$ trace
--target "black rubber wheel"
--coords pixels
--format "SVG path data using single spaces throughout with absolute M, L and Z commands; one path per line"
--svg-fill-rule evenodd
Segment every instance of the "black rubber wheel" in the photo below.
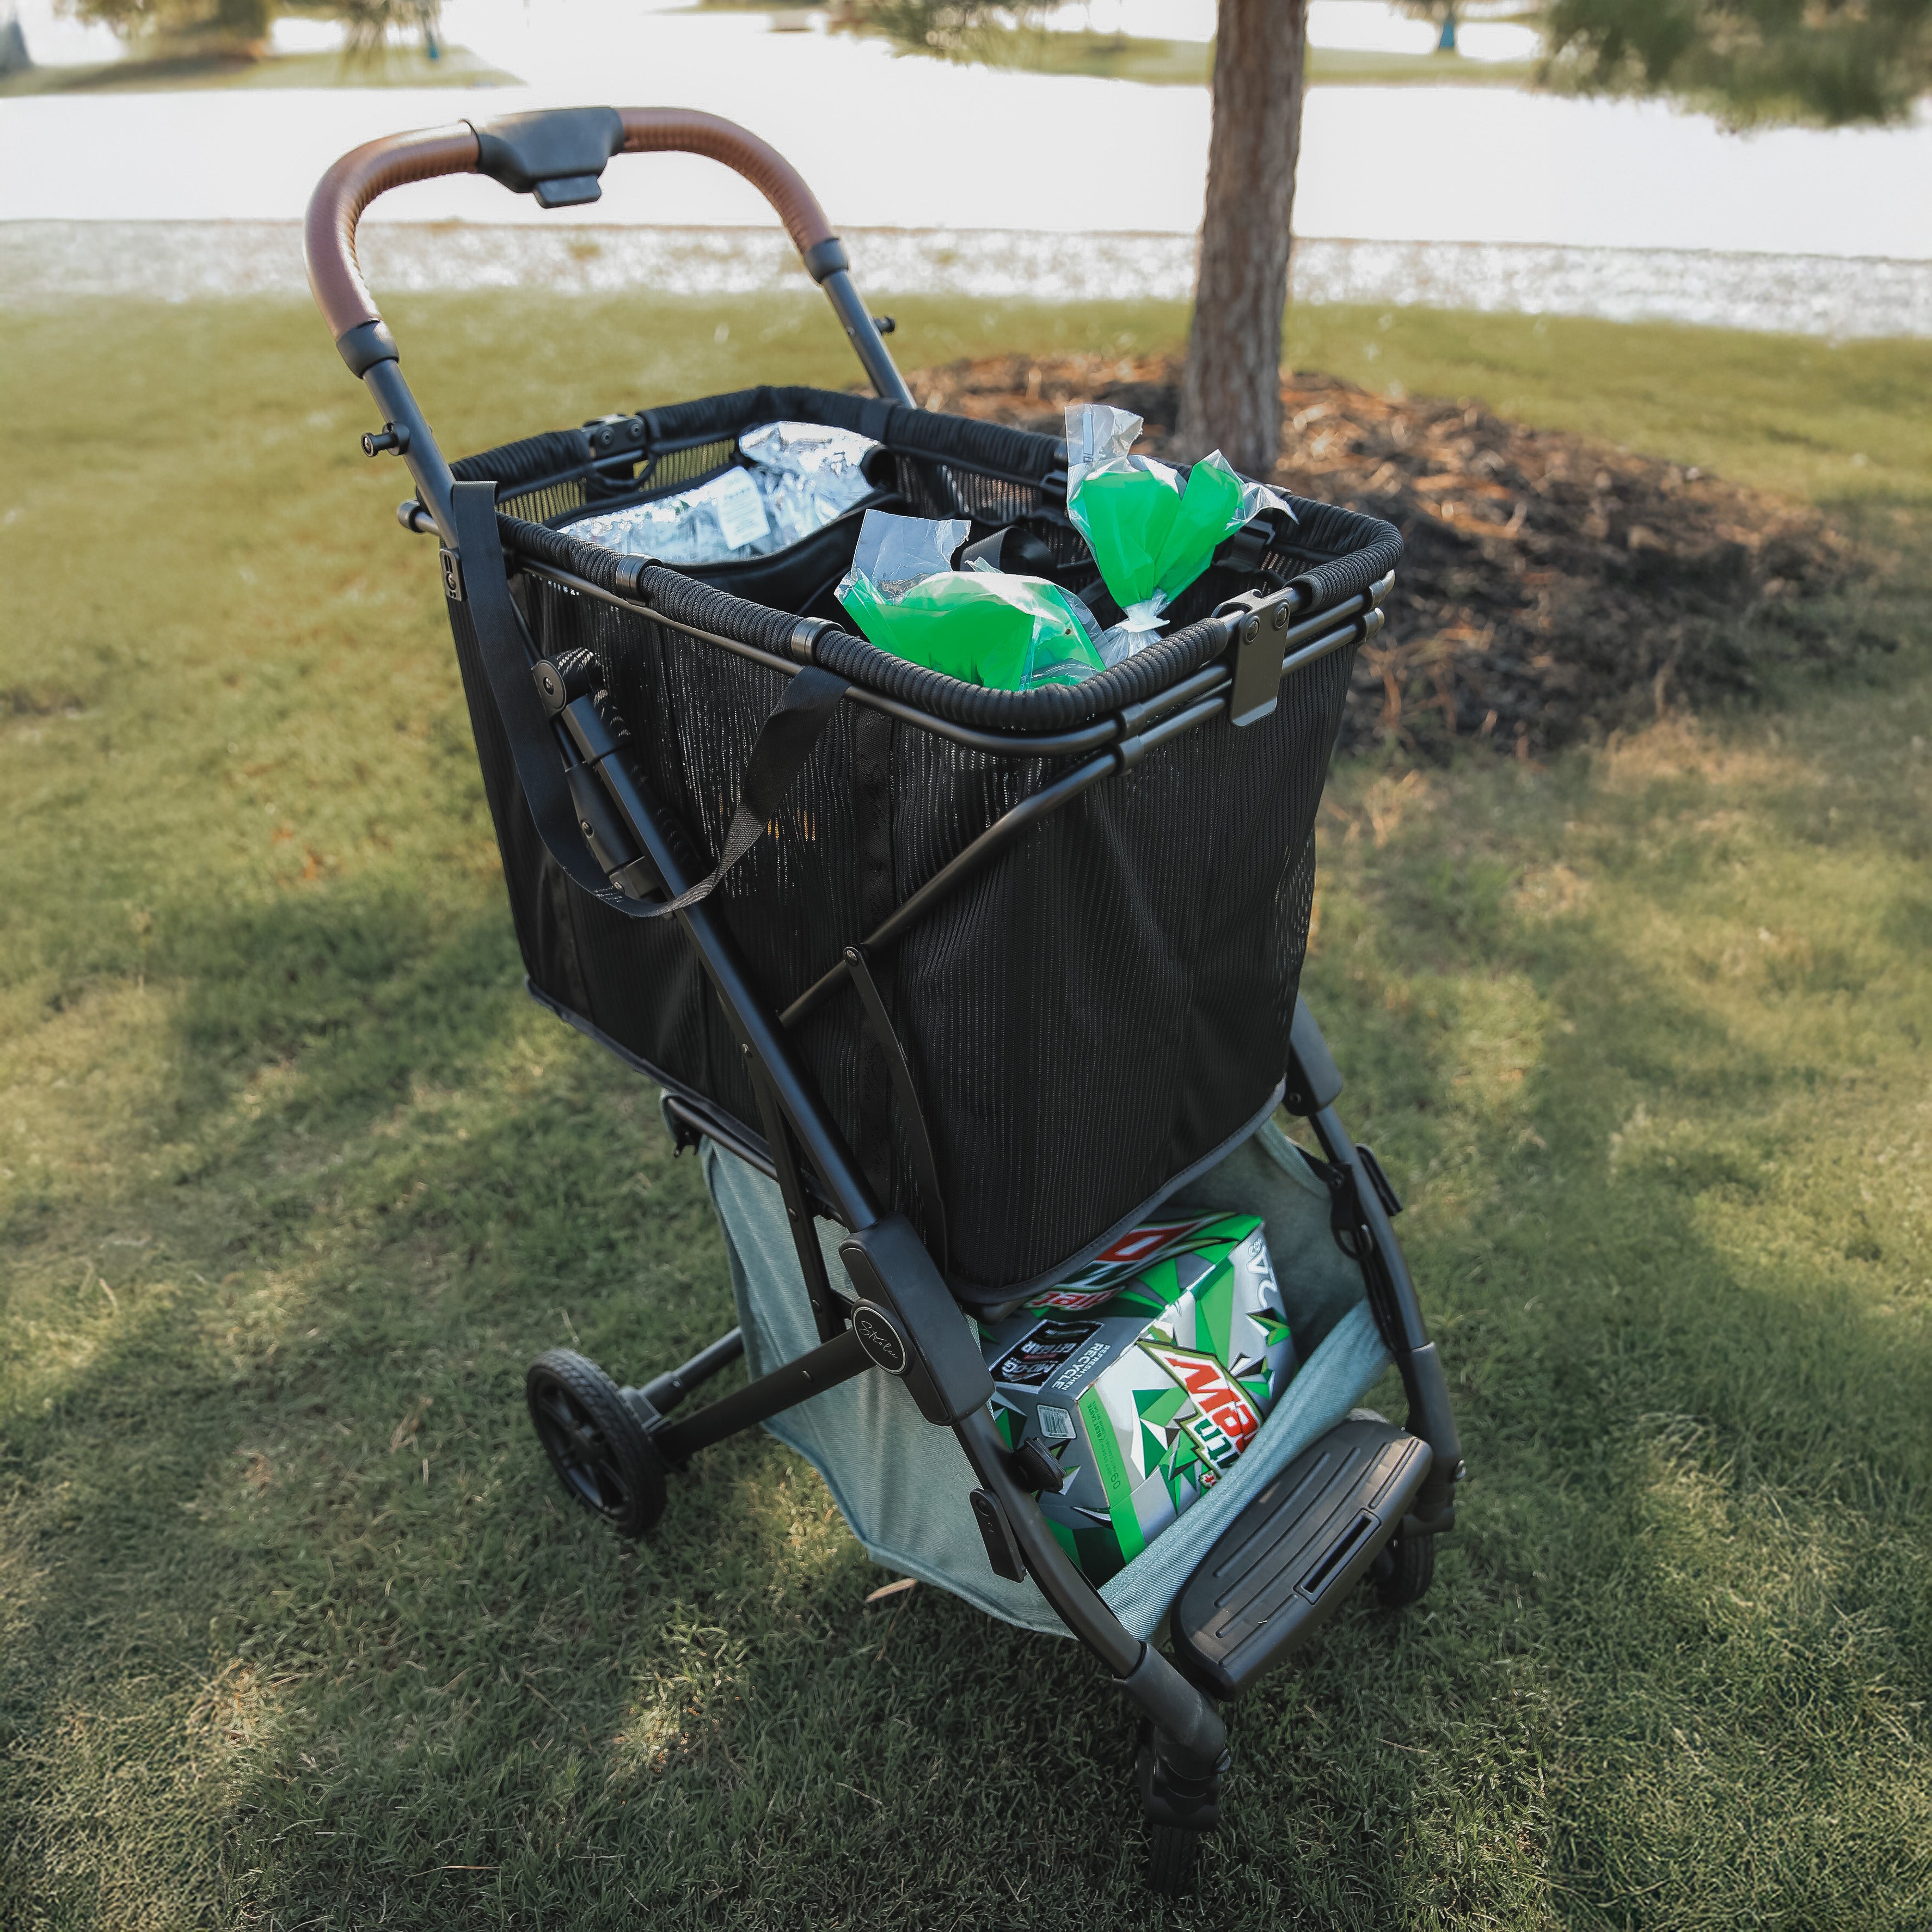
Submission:
M 634 1538 L 646 1532 L 661 1516 L 665 1502 L 664 1466 L 615 1383 L 597 1365 L 572 1351 L 550 1350 L 532 1364 L 526 1375 L 526 1396 L 532 1424 L 556 1474 L 573 1498 L 626 1537 Z
M 1150 1848 L 1149 1885 L 1154 1894 L 1166 1898 L 1189 1896 L 1194 1887 L 1202 1833 L 1185 1828 L 1150 1821 L 1148 1826 Z
M 1434 1574 L 1436 1538 L 1431 1534 L 1412 1535 L 1398 1533 L 1377 1556 L 1370 1573 L 1380 1604 L 1388 1610 L 1399 1609 L 1418 1601 L 1430 1588 Z

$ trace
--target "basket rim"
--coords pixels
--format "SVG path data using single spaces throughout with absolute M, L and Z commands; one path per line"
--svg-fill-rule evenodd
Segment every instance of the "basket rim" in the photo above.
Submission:
M 964 728 L 1020 737 L 1075 729 L 1155 697 L 1228 650 L 1228 626 L 1212 618 L 1196 621 L 1084 682 L 1013 692 L 970 685 L 896 657 L 827 620 L 804 620 L 701 582 L 676 568 L 615 553 L 500 508 L 499 528 L 510 561 L 562 572 L 686 632 L 725 639 L 784 661 L 798 662 L 802 634 L 811 660 L 863 687 Z M 856 430 L 898 455 L 964 467 L 1051 495 L 1057 471 L 1064 494 L 1065 442 L 1006 425 L 800 386 L 765 386 L 527 438 L 458 460 L 452 470 L 460 480 L 493 480 L 514 500 L 608 467 L 717 442 L 767 421 L 800 420 Z M 1302 613 L 1312 616 L 1368 588 L 1397 566 L 1403 545 L 1395 526 L 1358 512 L 1283 493 L 1297 520 L 1277 538 L 1285 552 L 1311 562 L 1290 580 L 1303 590 Z M 594 440 L 602 436 L 615 453 L 600 457 Z

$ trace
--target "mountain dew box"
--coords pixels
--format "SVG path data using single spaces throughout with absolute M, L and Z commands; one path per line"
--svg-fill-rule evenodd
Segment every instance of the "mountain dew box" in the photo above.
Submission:
M 995 1385 L 992 1412 L 1010 1449 L 1031 1438 L 1052 1454 L 1065 1474 L 1061 1491 L 1040 1496 L 1040 1507 L 1053 1532 L 1087 1579 L 1097 1586 L 1118 1571 L 1219 1480 L 1248 1445 L 1297 1367 L 1295 1350 L 1259 1219 L 1246 1214 L 1144 1222 L 1102 1252 L 1078 1275 L 1035 1298 L 1016 1316 L 980 1330 L 986 1359 Z

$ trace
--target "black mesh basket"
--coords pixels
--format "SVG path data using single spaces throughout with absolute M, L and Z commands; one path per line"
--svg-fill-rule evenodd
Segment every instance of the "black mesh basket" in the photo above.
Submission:
M 494 482 L 513 592 L 547 660 L 586 650 L 653 790 L 709 863 L 722 850 L 754 741 L 804 657 L 851 682 L 768 827 L 713 895 L 770 1006 L 788 1014 L 802 1056 L 880 1199 L 920 1225 L 962 1300 L 986 1308 L 1063 1275 L 1248 1132 L 1280 1099 L 1313 892 L 1315 819 L 1358 637 L 1400 544 L 1388 525 L 1301 500 L 1238 532 L 1177 608 L 1166 638 L 1086 683 L 1016 693 L 973 688 L 886 655 L 841 629 L 831 590 L 850 558 L 863 506 L 776 556 L 677 572 L 576 541 L 572 519 L 695 484 L 730 466 L 742 431 L 778 419 L 830 424 L 874 439 L 870 503 L 912 515 L 969 517 L 975 538 L 1018 522 L 1046 541 L 1067 588 L 1089 591 L 1097 573 L 1065 509 L 1065 446 L 1050 437 L 850 395 L 789 387 L 755 389 L 530 439 L 454 464 L 458 479 Z M 521 948 L 532 991 L 742 1144 L 761 1148 L 760 1112 L 737 1040 L 674 920 L 629 919 L 568 878 L 536 836 L 464 602 L 448 608 Z M 1282 681 L 1273 712 L 1235 730 L 1225 701 L 1200 728 L 1175 729 L 1177 694 L 1226 686 L 1228 599 L 1300 581 L 1297 636 L 1326 612 L 1357 626 Z M 1039 815 L 868 961 L 922 1118 L 860 997 L 827 973 L 997 820 L 1032 799 Z

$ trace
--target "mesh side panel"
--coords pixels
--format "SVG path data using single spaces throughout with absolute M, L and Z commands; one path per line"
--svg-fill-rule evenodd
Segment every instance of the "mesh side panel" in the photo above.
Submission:
M 1343 651 L 1298 674 L 1267 720 L 1238 731 L 1220 718 L 1174 740 L 1043 820 L 874 962 L 934 1142 L 952 1236 L 951 1274 L 962 1293 L 988 1301 L 1051 1275 L 1250 1121 L 1282 1076 L 1312 903 L 1315 819 L 1353 657 Z M 1023 754 L 988 755 L 851 703 L 839 708 L 771 826 L 713 898 L 772 1007 L 782 1008 L 997 818 L 1066 767 Z M 757 733 L 784 686 L 783 676 L 671 627 L 674 619 L 784 655 L 793 617 L 670 571 L 591 549 L 537 520 L 539 506 L 584 483 L 544 469 L 552 443 L 516 446 L 519 520 L 502 520 L 506 544 L 650 605 L 655 616 L 526 578 L 522 589 L 540 649 L 593 650 L 644 772 L 706 869 L 720 846 Z M 535 837 L 479 666 L 466 607 L 451 606 L 452 624 L 524 956 L 534 983 L 673 1082 L 758 1128 L 754 1098 L 721 1010 L 676 922 L 632 921 L 570 888 Z M 764 391 L 655 413 L 691 447 L 658 454 L 704 470 L 746 412 L 852 421 L 895 449 L 908 494 L 952 490 L 956 500 L 920 506 L 995 524 L 1044 508 L 1037 482 L 1059 450 L 1050 440 L 820 392 Z M 1222 631 L 1192 620 L 1252 579 L 1214 569 L 1186 594 L 1169 639 L 1082 687 L 1018 694 L 962 687 L 835 632 L 819 638 L 821 662 L 940 714 L 997 731 L 1060 728 L 1150 694 L 1224 648 Z M 922 1207 L 882 1057 L 842 991 L 798 1030 L 800 1054 L 881 1199 L 918 1220 Z M 1324 597 L 1378 577 L 1400 552 L 1392 530 L 1346 512 L 1297 502 L 1300 523 L 1274 544 L 1265 565 L 1278 578 L 1312 574 Z
M 1186 735 L 1049 818 L 878 960 L 878 976 L 933 1133 L 951 1225 L 955 1283 L 988 1294 L 1034 1280 L 1118 1221 L 1251 1118 L 1282 1074 L 1308 917 L 1313 820 L 1346 680 L 1346 654 L 1295 681 L 1274 718 L 1240 733 L 1218 724 Z M 837 715 L 772 825 L 716 898 L 770 1004 L 783 1007 L 898 902 L 1059 768 L 1037 760 L 992 758 L 848 705 Z M 532 977 L 650 1064 L 757 1128 L 758 1112 L 734 1045 L 690 950 L 671 923 L 631 922 L 562 887 L 531 835 L 488 718 L 478 731 Z M 634 614 L 538 583 L 528 598 L 540 648 L 594 650 L 644 769 L 706 864 L 721 844 L 751 747 L 783 677 Z M 922 1207 L 899 1119 L 852 997 L 838 994 L 800 1031 L 800 1049 L 828 1106 L 885 1200 L 918 1220 Z M 867 852 L 884 854 L 884 892 L 868 887 Z
M 574 477 L 561 483 L 554 483 L 525 490 L 500 493 L 497 501 L 502 512 L 539 524 L 576 514 L 586 506 L 585 479 Z
M 730 461 L 736 448 L 734 438 L 686 449 L 663 452 L 655 457 L 639 479 L 641 500 L 702 481 Z
M 949 1196 L 977 1210 L 955 1236 L 955 1274 L 989 1285 L 1025 1280 L 1089 1239 L 1112 1225 L 1252 1116 L 1282 1073 L 1306 930 L 1313 821 L 1347 672 L 1344 653 L 1263 724 L 1238 733 L 1218 724 L 1187 735 L 1052 818 L 901 942 L 897 1018 L 938 1105 L 933 1128 Z M 900 739 L 895 784 L 902 891 L 908 890 L 954 850 L 963 830 L 956 812 L 928 806 L 961 754 L 930 735 L 908 730 Z M 1037 771 L 1005 765 L 986 803 L 995 810 L 1037 782 Z
M 896 464 L 898 488 L 914 514 L 931 517 L 967 516 L 979 524 L 996 528 L 1041 513 L 1045 502 L 1036 484 L 1018 479 L 992 476 L 901 454 Z M 1076 532 L 1072 556 L 1084 550 Z
M 471 457 L 458 459 L 451 464 L 452 473 L 458 481 L 495 480 L 500 484 L 526 487 L 541 480 L 559 478 L 578 472 L 590 464 L 592 454 L 587 433 L 578 428 L 546 433 Z

